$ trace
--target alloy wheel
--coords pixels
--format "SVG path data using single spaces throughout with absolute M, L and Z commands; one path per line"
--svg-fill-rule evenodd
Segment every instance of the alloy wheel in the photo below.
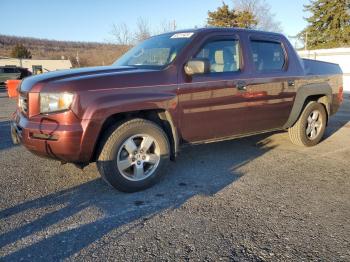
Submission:
M 129 180 L 134 181 L 141 181 L 147 178 L 152 175 L 157 168 L 159 164 L 160 160 L 160 148 L 156 140 L 151 136 L 147 134 L 137 134 L 126 139 L 120 148 L 117 155 L 117 166 L 119 171 L 122 176 Z
M 321 129 L 323 124 L 322 119 L 321 113 L 317 110 L 313 110 L 309 115 L 307 119 L 306 133 L 307 137 L 311 140 L 315 139 L 318 135 Z

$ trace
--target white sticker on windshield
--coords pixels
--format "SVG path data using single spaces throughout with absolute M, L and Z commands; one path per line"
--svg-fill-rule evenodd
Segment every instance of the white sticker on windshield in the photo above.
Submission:
M 177 33 L 170 37 L 174 39 L 175 38 L 189 38 L 195 33 L 191 32 L 186 32 L 188 33 Z

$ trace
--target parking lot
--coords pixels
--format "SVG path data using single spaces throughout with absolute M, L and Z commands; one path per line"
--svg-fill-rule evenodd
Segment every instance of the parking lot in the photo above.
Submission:
M 198 261 L 273 261 L 318 260 L 325 261 L 350 261 L 350 102 L 348 94 L 340 111 L 330 121 L 325 138 L 318 146 L 311 148 L 298 147 L 291 144 L 287 132 L 279 132 L 223 142 L 184 148 L 175 164 L 171 164 L 161 183 L 146 191 L 132 194 L 119 193 L 107 185 L 100 179 L 94 163 L 82 170 L 70 164 L 62 165 L 56 161 L 40 158 L 30 153 L 21 146 L 12 146 L 9 131 L 10 114 L 14 111 L 16 102 L 7 98 L 4 90 L 0 92 L 0 260 L 7 261 L 99 260 L 138 261 Z

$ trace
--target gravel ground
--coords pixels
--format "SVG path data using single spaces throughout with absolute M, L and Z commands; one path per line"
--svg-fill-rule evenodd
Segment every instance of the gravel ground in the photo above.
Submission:
M 82 171 L 71 165 L 62 165 L 58 162 L 37 157 L 28 152 L 21 146 L 13 146 L 10 141 L 9 131 L 9 117 L 15 107 L 15 101 L 7 99 L 4 92 L 0 92 L 0 255 L 1 261 L 109 260 L 128 261 L 272 261 L 350 261 L 350 172 L 349 168 L 350 140 L 350 100 L 346 100 L 340 111 L 331 120 L 324 141 L 314 148 L 302 148 L 290 144 L 286 131 L 230 141 L 184 148 L 176 163 L 170 165 L 166 175 L 161 183 L 146 191 L 132 194 L 120 193 L 107 186 L 99 177 L 96 167 L 92 164 Z

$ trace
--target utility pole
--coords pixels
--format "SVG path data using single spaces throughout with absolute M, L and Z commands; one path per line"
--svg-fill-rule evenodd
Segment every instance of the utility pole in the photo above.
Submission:
M 306 30 L 305 35 L 305 40 L 304 47 L 305 51 L 307 51 L 308 45 L 308 33 Z
M 294 39 L 294 48 L 297 49 L 297 42 L 299 37 L 297 36 L 288 36 L 288 38 L 292 39 L 290 40 Z

